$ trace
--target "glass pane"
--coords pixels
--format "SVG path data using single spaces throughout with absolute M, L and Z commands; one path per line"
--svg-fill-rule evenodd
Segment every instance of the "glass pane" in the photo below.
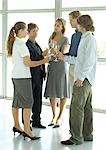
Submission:
M 56 7 L 55 6 L 55 0 L 14 0 L 16 1 L 12 0 L 8 0 L 8 9 L 46 9 L 44 8 L 48 9 Z
M 39 30 L 38 34 L 37 39 L 36 39 L 39 44 L 43 50 L 44 49 L 48 46 L 48 39 L 52 32 L 54 28 L 54 26 L 55 14 L 53 13 L 37 13 L 31 14 L 33 13 L 26 13 L 28 14 L 24 13 L 23 14 L 19 13 L 16 13 L 14 14 L 9 14 L 8 17 L 8 33 L 10 29 L 14 24 L 15 23 L 18 21 L 20 21 L 20 20 L 25 22 L 28 23 L 33 22 L 37 24 L 39 28 Z M 8 90 L 10 90 L 13 88 L 11 87 L 10 89 L 11 83 L 10 85 L 11 81 L 11 66 L 10 62 L 12 61 L 8 61 L 8 74 L 7 72 L 8 78 L 7 76 L 8 80 L 7 78 L 8 83 L 6 84 L 8 84 L 7 87 L 8 91 L 7 92 L 7 96 L 9 96 L 9 98 L 12 93 Z M 21 19 L 20 17 L 21 15 Z
M 0 13 L 0 54 L 2 51 L 2 15 Z
M 88 14 L 92 16 L 91 17 L 93 18 L 95 28 L 95 32 L 94 34 L 96 38 L 97 43 L 98 55 L 99 58 L 106 58 L 106 41 L 105 34 L 103 34 L 104 32 L 104 30 L 106 26 L 106 22 L 104 20 L 104 16 L 106 15 L 106 11 L 85 11 L 80 13 L 84 14 Z M 71 38 L 69 37 L 73 34 L 73 30 L 70 26 L 69 21 L 68 17 L 69 19 L 69 12 L 63 12 L 62 14 L 63 18 L 67 19 L 67 24 L 66 29 L 67 27 L 66 33 L 69 38 Z
M 13 86 L 11 78 L 12 68 L 12 59 L 11 58 L 7 58 L 7 97 L 13 97 Z
M 68 38 L 69 38 L 69 42 L 71 42 L 71 39 L 70 38 L 73 33 L 74 33 L 75 29 L 72 28 L 69 21 L 69 14 L 70 12 L 68 10 L 67 12 L 63 12 L 62 15 L 62 19 L 63 17 L 66 21 L 66 29 L 65 33 Z
M 97 42 L 98 56 L 100 58 L 106 58 L 106 38 L 104 33 L 103 35 L 104 31 L 104 30 L 106 26 L 106 22 L 104 20 L 104 16 L 106 15 L 106 11 L 88 11 L 90 12 L 86 12 L 86 14 L 90 14 L 92 17 L 94 21 L 95 29 L 95 34 L 94 32 Z
M 68 0 L 63 0 L 62 3 L 62 7 L 83 7 L 96 6 L 105 6 L 106 4 L 106 0 L 70 0 L 72 1 Z M 79 6 L 79 4 L 80 4 L 80 5 Z
M 106 73 L 106 68 L 105 70 L 106 66 L 106 63 L 98 63 L 97 68 L 96 76 L 95 83 L 93 87 L 93 107 L 96 108 L 102 109 L 106 110 L 106 94 L 105 85 L 106 75 L 105 77 Z
M 55 15 L 54 13 L 33 13 L 35 14 L 29 13 L 16 13 L 12 14 L 9 14 L 8 17 L 8 32 L 10 29 L 14 24 L 15 23 L 18 21 L 21 21 L 19 20 L 26 22 L 24 23 L 28 23 L 33 22 L 37 24 L 39 28 L 39 32 L 37 38 L 37 42 L 38 40 L 42 48 L 48 47 L 47 46 L 48 38 L 53 30 L 54 25 Z
M 2 0 L 0 0 L 0 11 L 2 8 Z
M 0 56 L 0 72 L 1 70 L 0 75 L 0 97 L 2 93 L 1 94 L 2 90 L 2 56 Z

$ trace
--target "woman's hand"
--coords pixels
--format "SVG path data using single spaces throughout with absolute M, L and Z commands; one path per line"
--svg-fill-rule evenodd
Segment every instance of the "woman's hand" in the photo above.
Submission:
M 51 48 L 50 53 L 54 54 L 55 56 L 58 52 L 56 48 L 55 48 Z
M 51 57 L 50 53 L 49 55 L 48 53 L 47 56 L 43 59 L 44 61 L 44 63 L 48 63 L 50 61 Z
M 48 49 L 47 49 L 43 51 L 42 56 L 47 56 L 47 55 L 49 51 Z

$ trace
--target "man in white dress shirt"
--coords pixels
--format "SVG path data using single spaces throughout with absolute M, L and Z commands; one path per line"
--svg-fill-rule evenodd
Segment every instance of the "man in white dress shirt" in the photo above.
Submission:
M 58 59 L 62 59 L 70 64 L 75 64 L 74 82 L 73 91 L 70 108 L 69 122 L 70 128 L 71 137 L 67 140 L 65 141 L 61 141 L 61 144 L 68 145 L 76 145 L 81 144 L 85 141 L 93 141 L 93 133 L 92 135 L 93 129 L 93 119 L 92 100 L 92 91 L 91 87 L 94 83 L 96 68 L 96 50 L 97 52 L 96 42 L 93 33 L 92 33 L 94 30 L 93 22 L 90 16 L 88 15 L 83 15 L 77 18 L 78 25 L 78 30 L 83 33 L 82 34 L 78 49 L 77 57 L 76 58 L 71 56 L 64 56 L 60 53 L 58 53 L 57 57 Z

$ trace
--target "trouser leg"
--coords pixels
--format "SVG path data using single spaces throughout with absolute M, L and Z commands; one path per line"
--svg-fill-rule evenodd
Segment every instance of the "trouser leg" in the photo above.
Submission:
M 74 81 L 74 71 L 75 65 L 70 65 L 69 70 L 69 79 L 68 84 L 70 91 L 70 98 L 72 98 L 73 87 Z
M 70 108 L 70 113 L 69 117 L 70 115 L 69 122 L 70 126 L 70 130 L 72 137 L 75 141 L 73 141 L 77 143 L 75 144 L 79 144 L 83 142 L 83 131 L 84 115 L 84 108 L 85 108 L 88 96 L 91 89 L 91 85 L 89 84 L 88 80 L 86 80 L 83 82 L 83 86 L 81 87 L 76 87 L 74 84 L 73 89 L 73 91 L 71 103 Z
M 37 87 L 34 91 L 33 89 L 33 95 L 34 101 L 32 109 L 32 120 L 34 125 L 36 125 L 40 124 L 40 117 L 42 106 L 42 88 L 41 87 Z
M 88 140 L 93 139 L 93 134 L 92 136 L 93 128 L 93 116 L 92 101 L 92 91 L 90 91 L 88 96 L 86 104 L 84 110 L 84 117 L 83 132 L 83 136 L 85 140 Z

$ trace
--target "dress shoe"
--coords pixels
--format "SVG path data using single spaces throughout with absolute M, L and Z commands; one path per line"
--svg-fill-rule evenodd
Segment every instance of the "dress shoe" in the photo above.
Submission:
M 32 127 L 44 129 L 46 129 L 46 127 L 40 124 L 36 125 L 32 123 Z
M 48 126 L 54 126 L 56 122 L 56 119 L 54 117 L 49 125 L 48 123 Z
M 31 140 L 37 140 L 41 138 L 42 137 L 31 136 L 24 132 L 22 133 L 24 134 L 22 134 L 24 138 L 24 141 L 26 137 L 30 139 Z
M 89 139 L 84 138 L 84 141 L 91 142 L 93 141 L 93 138 Z
M 61 125 L 61 120 L 59 120 L 61 119 L 57 120 L 55 126 L 54 124 L 53 128 L 59 128 Z
M 90 135 L 85 137 L 84 136 L 84 141 L 92 142 L 93 140 L 93 134 Z
M 59 124 L 55 124 L 52 128 L 59 128 L 61 126 Z
M 61 141 L 61 144 L 66 145 L 74 145 L 76 144 L 69 139 L 65 141 Z
M 20 134 L 20 135 L 24 132 L 22 131 L 21 131 L 15 127 L 12 128 L 14 129 L 12 129 L 14 133 L 14 137 L 16 132 Z
M 49 125 L 48 123 L 48 126 L 53 126 L 54 124 L 52 121 Z

